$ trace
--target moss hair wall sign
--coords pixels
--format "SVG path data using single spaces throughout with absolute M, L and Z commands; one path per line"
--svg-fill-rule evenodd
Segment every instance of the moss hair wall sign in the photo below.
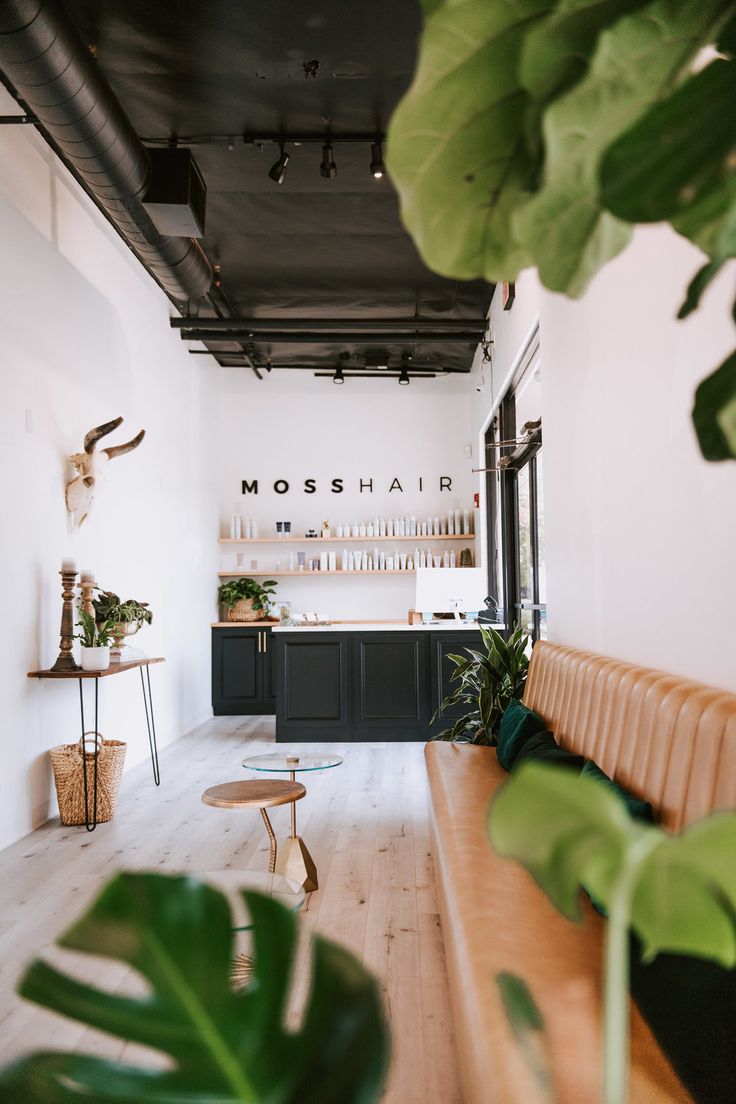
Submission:
M 352 490 L 356 490 L 361 494 L 372 494 L 378 492 L 398 493 L 453 492 L 453 477 L 448 475 L 440 475 L 429 480 L 422 476 L 415 477 L 395 476 L 388 479 L 377 480 L 372 477 L 361 477 L 348 481 L 343 476 L 321 481 L 311 477 L 303 478 L 293 481 L 283 478 L 263 482 L 256 478 L 241 480 L 241 494 L 246 495 L 258 495 L 261 488 L 282 495 L 292 492 L 299 492 L 310 495 L 326 489 L 333 494 L 340 494 L 345 492 L 347 482 Z

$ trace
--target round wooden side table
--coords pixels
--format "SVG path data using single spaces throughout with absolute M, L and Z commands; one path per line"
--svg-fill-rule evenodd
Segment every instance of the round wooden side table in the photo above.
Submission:
M 272 875 L 276 870 L 277 853 L 277 841 L 266 808 L 297 802 L 306 795 L 306 788 L 296 781 L 285 781 L 273 779 L 263 779 L 248 781 L 236 781 L 224 783 L 206 789 L 202 795 L 202 803 L 213 807 L 227 809 L 250 808 L 259 808 L 269 839 L 269 871 Z

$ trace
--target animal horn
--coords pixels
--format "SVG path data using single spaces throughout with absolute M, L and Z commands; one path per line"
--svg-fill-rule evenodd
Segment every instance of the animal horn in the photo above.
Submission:
M 122 417 L 117 418 L 94 428 L 87 433 L 84 439 L 84 451 L 89 454 L 94 451 L 96 444 L 99 439 L 115 430 L 123 421 Z
M 145 435 L 145 430 L 141 430 L 135 437 L 128 442 L 124 444 L 108 447 L 103 450 L 107 455 L 110 460 L 135 449 L 141 442 Z

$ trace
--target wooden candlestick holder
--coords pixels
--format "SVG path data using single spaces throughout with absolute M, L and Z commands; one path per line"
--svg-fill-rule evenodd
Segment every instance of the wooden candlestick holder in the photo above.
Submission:
M 74 586 L 77 572 L 62 569 L 60 573 L 62 578 L 62 596 L 63 602 L 60 629 L 60 651 L 58 657 L 51 670 L 56 671 L 77 671 L 81 668 L 75 661 L 72 653 L 74 620 Z
M 96 585 L 94 581 L 83 580 L 85 581 L 80 581 L 79 588 L 82 594 L 81 611 L 95 617 L 96 613 L 93 602 L 93 595 Z

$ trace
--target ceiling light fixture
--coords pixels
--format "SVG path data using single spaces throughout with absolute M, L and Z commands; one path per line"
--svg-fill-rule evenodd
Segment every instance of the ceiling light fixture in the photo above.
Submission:
M 382 179 L 386 172 L 382 151 L 382 144 L 379 140 L 371 144 L 371 153 L 372 159 L 370 165 L 370 171 L 375 180 Z
M 333 149 L 331 144 L 327 143 L 322 146 L 322 160 L 320 168 L 321 176 L 327 179 L 333 179 L 337 173 L 337 167 L 333 157 Z
M 342 385 L 344 382 L 344 378 L 342 365 L 338 365 L 335 370 L 333 378 L 333 383 Z
M 406 365 L 402 365 L 402 366 L 398 381 L 400 385 L 409 385 L 410 381 Z
M 289 160 L 289 154 L 285 152 L 283 142 L 280 142 L 280 156 L 270 169 L 268 175 L 276 184 L 282 185 L 284 181 Z

